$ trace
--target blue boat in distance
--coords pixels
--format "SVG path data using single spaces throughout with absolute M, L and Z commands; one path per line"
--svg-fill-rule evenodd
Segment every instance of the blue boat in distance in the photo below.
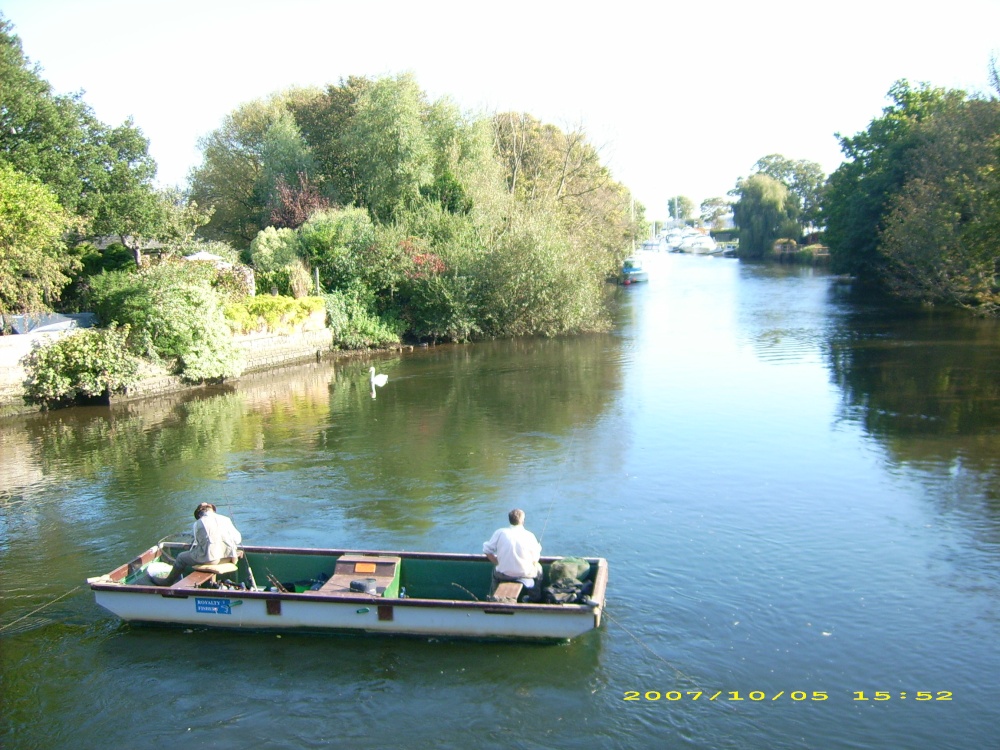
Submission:
M 643 269 L 641 260 L 634 256 L 624 259 L 622 267 L 619 276 L 619 282 L 623 285 L 630 285 L 636 283 L 648 281 L 648 273 Z

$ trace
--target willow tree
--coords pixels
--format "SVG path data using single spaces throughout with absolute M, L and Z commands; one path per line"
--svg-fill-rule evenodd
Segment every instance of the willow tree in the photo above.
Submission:
M 788 188 L 791 198 L 797 202 L 797 217 L 803 225 L 814 225 L 820 223 L 820 204 L 826 177 L 821 166 L 815 162 L 807 160 L 795 160 L 789 159 L 780 154 L 770 154 L 758 160 L 753 168 L 753 172 L 766 175 L 783 183 Z
M 775 240 L 783 236 L 798 235 L 798 225 L 794 218 L 798 206 L 784 183 L 759 172 L 739 181 L 735 190 L 738 199 L 733 208 L 734 220 L 740 231 L 740 257 L 751 259 L 761 259 L 769 253 Z

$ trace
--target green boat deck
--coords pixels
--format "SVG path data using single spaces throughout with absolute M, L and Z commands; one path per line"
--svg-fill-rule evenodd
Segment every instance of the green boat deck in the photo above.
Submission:
M 273 587 L 292 593 L 329 594 L 338 562 L 342 557 L 363 555 L 365 560 L 399 559 L 389 579 L 379 578 L 380 596 L 397 599 L 401 594 L 408 598 L 436 600 L 485 601 L 490 596 L 493 565 L 483 557 L 458 555 L 440 556 L 417 553 L 422 556 L 402 556 L 408 553 L 364 552 L 347 551 L 323 554 L 304 551 L 255 551 L 249 547 L 239 561 L 237 573 L 226 577 L 237 583 L 269 590 Z M 123 583 L 137 585 L 150 585 L 144 565 L 130 572 Z M 543 585 L 547 585 L 551 562 L 543 562 Z M 363 581 L 369 573 L 359 568 L 359 572 L 352 577 Z M 591 562 L 591 581 L 596 573 L 596 563 Z M 174 554 L 184 547 L 178 546 Z M 341 582 L 346 577 L 339 574 Z

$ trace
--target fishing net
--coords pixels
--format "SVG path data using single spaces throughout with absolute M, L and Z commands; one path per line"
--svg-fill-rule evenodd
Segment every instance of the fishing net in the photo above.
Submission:
M 544 588 L 544 600 L 548 603 L 580 603 L 586 601 L 593 588 L 593 582 L 585 580 L 590 576 L 590 563 L 581 558 L 569 557 L 552 562 L 549 569 L 549 576 L 550 584 Z

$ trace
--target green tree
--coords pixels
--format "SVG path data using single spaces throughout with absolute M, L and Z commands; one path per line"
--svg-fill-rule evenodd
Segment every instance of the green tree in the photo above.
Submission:
M 60 205 L 54 193 L 39 182 L 18 172 L 10 166 L 0 163 L 0 313 L 41 311 L 47 309 L 59 298 L 63 288 L 70 282 L 70 272 L 76 268 L 77 261 L 66 252 L 62 237 L 72 225 L 72 218 Z
M 203 154 L 203 163 L 193 170 L 191 178 L 191 196 L 198 204 L 213 209 L 211 220 L 201 231 L 206 237 L 228 240 L 241 249 L 247 248 L 259 231 L 269 225 L 280 179 L 286 184 L 298 184 L 300 174 L 315 174 L 315 163 L 287 104 L 290 94 L 278 94 L 266 100 L 259 100 L 242 105 L 224 119 L 222 126 L 200 141 Z
M 632 241 L 646 234 L 642 212 L 633 214 L 631 196 L 625 187 L 615 181 L 610 172 L 601 162 L 600 153 L 588 140 L 582 127 L 565 132 L 553 125 L 546 124 L 527 114 L 509 112 L 493 115 L 495 149 L 503 170 L 508 193 L 515 201 L 527 205 L 532 213 L 547 211 L 553 221 L 558 221 L 578 252 L 587 257 L 596 274 L 607 274 L 619 265 Z
M 798 233 L 798 226 L 794 219 L 796 204 L 784 183 L 759 172 L 739 181 L 735 191 L 739 198 L 734 207 L 734 220 L 740 231 L 740 258 L 759 259 L 769 254 L 775 240 Z
M 557 203 L 571 205 L 584 196 L 600 190 L 612 181 L 609 171 L 602 165 L 599 152 L 588 140 L 585 131 L 580 127 L 566 132 L 551 124 L 545 124 L 528 114 L 508 112 L 494 115 L 493 126 L 497 153 L 505 169 L 509 193 L 522 201 L 542 204 Z
M 420 188 L 433 182 L 433 154 L 423 116 L 427 106 L 424 96 L 410 73 L 393 78 L 380 78 L 361 92 L 355 105 L 355 111 L 344 132 L 341 141 L 357 171 L 360 203 L 381 221 L 389 221 L 420 199 Z
M 434 158 L 433 169 L 434 180 L 431 185 L 422 187 L 421 191 L 424 196 L 438 203 L 450 213 L 468 213 L 473 207 L 470 183 L 476 179 L 477 173 L 489 173 L 495 170 L 492 147 L 492 132 L 488 120 L 463 116 L 455 104 L 446 98 L 430 103 L 426 116 L 427 128 Z
M 704 224 L 714 230 L 723 229 L 723 219 L 732 212 L 733 204 L 729 199 L 722 197 L 715 197 L 704 200 L 700 206 L 700 218 Z
M 88 232 L 92 237 L 114 236 L 131 251 L 137 267 L 142 266 L 142 249 L 146 241 L 159 238 L 165 234 L 169 215 L 167 205 L 153 185 L 157 165 L 148 155 L 148 142 L 128 120 L 125 125 L 108 131 L 103 143 L 107 159 L 106 167 L 100 172 L 101 184 L 87 198 L 87 213 L 93 218 Z
M 356 112 L 359 97 L 374 84 L 370 78 L 352 76 L 336 85 L 330 85 L 323 91 L 316 89 L 301 89 L 290 92 L 287 98 L 287 104 L 316 161 L 319 172 L 323 177 L 323 193 L 335 204 L 343 206 L 360 204 L 361 198 L 361 187 L 356 159 L 359 154 L 352 153 L 345 145 L 346 134 Z
M 668 211 L 670 216 L 676 221 L 688 222 L 694 215 L 694 204 L 692 200 L 686 196 L 675 196 L 668 199 Z
M 966 99 L 962 92 L 946 90 L 923 84 L 914 87 L 904 80 L 899 80 L 890 89 L 888 95 L 892 103 L 884 109 L 881 116 L 872 120 L 867 129 L 851 137 L 839 136 L 842 150 L 847 158 L 829 178 L 822 202 L 822 214 L 826 228 L 826 239 L 830 246 L 832 267 L 836 272 L 853 274 L 863 283 L 878 285 L 886 278 L 883 266 L 886 259 L 878 251 L 879 240 L 890 201 L 899 192 L 912 166 L 918 142 L 915 130 L 920 123 L 954 103 Z
M 47 185 L 66 209 L 75 212 L 83 188 L 77 163 L 78 155 L 86 152 L 80 120 L 83 106 L 74 98 L 55 96 L 49 84 L 41 77 L 38 66 L 32 64 L 23 53 L 20 40 L 13 32 L 13 26 L 0 15 L 0 90 L 3 96 L 0 111 L 0 160 Z
M 879 253 L 886 259 L 883 268 L 885 286 L 900 296 L 925 302 L 944 302 L 974 309 L 978 312 L 996 314 L 1000 309 L 1000 249 L 996 242 L 1000 211 L 1000 147 L 997 136 L 1000 131 L 1000 101 L 972 100 L 960 103 L 950 103 L 947 109 L 920 123 L 914 130 L 914 159 L 907 179 L 889 202 L 879 242 Z
M 819 163 L 806 160 L 791 160 L 779 154 L 771 154 L 759 159 L 753 168 L 754 173 L 764 174 L 784 184 L 797 204 L 797 216 L 802 225 L 817 225 L 820 220 L 820 205 L 826 177 Z
M 135 228 L 145 226 L 150 209 L 155 204 L 152 183 L 157 167 L 148 154 L 148 142 L 130 120 L 112 129 L 99 121 L 79 96 L 57 96 L 22 52 L 21 43 L 9 24 L 0 16 L 0 88 L 3 98 L 0 108 L 0 161 L 41 182 L 54 192 L 65 209 L 82 218 L 77 227 L 80 238 L 104 235 L 128 236 Z

